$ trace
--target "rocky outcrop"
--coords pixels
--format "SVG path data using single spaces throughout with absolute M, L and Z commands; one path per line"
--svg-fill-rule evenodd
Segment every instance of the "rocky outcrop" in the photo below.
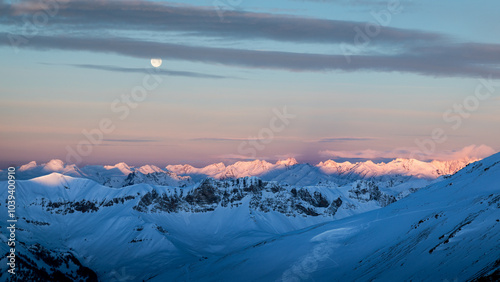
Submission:
M 65 215 L 77 212 L 84 213 L 90 213 L 97 212 L 102 207 L 110 207 L 117 204 L 122 204 L 128 201 L 132 200 L 137 197 L 132 195 L 128 195 L 123 197 L 117 197 L 110 200 L 104 199 L 102 201 L 92 200 L 68 201 L 52 201 L 42 198 L 40 202 L 31 203 L 34 205 L 39 205 L 47 211 L 53 213 Z
M 89 282 L 98 281 L 98 277 L 96 273 L 89 268 L 84 266 L 72 253 L 59 250 L 50 250 L 38 243 L 30 245 L 20 242 L 17 245 L 16 260 L 16 268 L 14 276 L 6 271 L 0 272 L 0 280 L 5 281 L 84 281 Z
M 191 178 L 184 176 L 184 177 L 176 175 L 176 174 L 168 171 L 166 172 L 160 171 L 162 172 L 143 173 L 138 171 L 134 171 L 127 176 L 120 186 L 124 187 L 136 184 L 140 184 L 142 183 L 158 185 L 163 186 L 179 186 L 183 187 L 187 185 L 187 184 L 191 184 Z
M 210 212 L 220 207 L 229 208 L 239 207 L 248 202 L 248 209 L 265 212 L 278 212 L 288 216 L 334 216 L 344 202 L 340 197 L 329 199 L 326 194 L 319 191 L 311 191 L 306 188 L 293 188 L 279 185 L 275 182 L 266 182 L 254 177 L 247 177 L 239 179 L 219 181 L 210 178 L 201 182 L 199 186 L 186 193 L 181 189 L 176 189 L 168 193 L 158 193 L 155 189 L 142 196 L 134 209 L 141 212 L 161 212 L 174 213 L 182 211 L 189 212 Z M 360 188 L 352 191 L 355 198 L 364 201 L 376 201 L 383 206 L 395 201 L 394 197 L 383 194 L 376 186 L 370 186 L 370 189 Z
M 357 200 L 361 202 L 376 201 L 380 206 L 384 207 L 396 201 L 396 197 L 382 193 L 377 185 L 375 181 L 357 181 L 352 184 L 353 188 L 349 192 L 349 197 Z

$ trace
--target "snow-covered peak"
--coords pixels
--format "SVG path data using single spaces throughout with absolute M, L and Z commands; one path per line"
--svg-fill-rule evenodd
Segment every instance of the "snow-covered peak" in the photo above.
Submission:
M 63 161 L 58 159 L 54 159 L 45 164 L 44 165 L 43 169 L 46 171 L 61 171 L 64 169 L 64 165 L 65 166 Z
M 471 159 L 467 158 L 467 159 L 458 160 L 444 161 L 432 161 L 431 164 L 439 171 L 443 174 L 451 174 L 461 169 L 467 165 L 468 164 L 479 160 L 477 159 Z
M 105 165 L 104 168 L 108 170 L 115 169 L 117 169 L 121 171 L 122 173 L 127 174 L 131 173 L 132 171 L 130 166 L 129 166 L 125 163 L 124 162 L 120 162 L 120 163 L 113 165 L 115 166 Z
M 19 171 L 24 171 L 37 167 L 37 165 L 36 161 L 32 161 L 27 164 L 20 166 Z
M 159 167 L 152 165 L 144 165 L 136 170 L 144 174 L 148 174 L 158 172 L 165 172 L 160 168 Z
M 211 168 L 220 169 L 224 169 L 226 167 L 224 163 L 220 162 L 219 163 L 215 163 L 207 166 L 204 168 Z
M 377 164 L 375 164 L 372 160 L 368 160 L 366 161 L 363 163 L 361 163 L 367 165 L 372 166 L 376 165 L 377 166 Z M 380 165 L 386 164 L 384 163 L 380 163 Z
M 222 172 L 226 169 L 226 167 L 224 163 L 220 162 L 221 163 L 216 163 L 203 167 L 205 168 L 200 169 L 196 169 L 191 172 L 192 173 L 196 171 L 196 173 L 204 174 L 209 175 L 216 175 Z
M 340 163 L 336 162 L 333 160 L 326 160 L 328 161 L 321 162 L 316 165 L 318 167 L 336 167 L 334 168 L 341 166 L 353 166 L 354 164 L 350 163 L 352 162 L 347 161 Z
M 48 186 L 57 186 L 63 183 L 65 183 L 69 180 L 73 179 L 72 177 L 61 174 L 61 173 L 54 172 L 47 175 L 42 176 L 32 179 L 32 181 L 36 183 L 41 184 Z
M 326 160 L 328 161 L 321 162 L 316 166 L 320 167 L 337 167 L 337 162 L 336 162 L 332 160 Z
M 397 158 L 392 161 L 390 162 L 399 163 L 412 162 L 416 159 Z
M 276 163 L 276 165 L 280 166 L 281 165 L 288 166 L 292 166 L 298 164 L 297 160 L 295 158 L 291 157 L 289 158 L 288 158 L 284 160 L 278 160 Z
M 232 165 L 230 165 L 230 167 L 242 169 L 246 169 L 253 168 L 251 169 L 260 168 L 265 169 L 270 167 L 274 164 L 272 164 L 264 160 L 256 160 L 252 161 L 246 161 L 248 162 L 243 161 L 239 161 Z
M 196 170 L 196 168 L 190 165 L 186 164 L 184 165 L 167 165 L 165 168 L 169 171 L 174 172 L 178 174 L 188 174 L 195 170 Z
M 362 176 L 362 178 L 369 178 L 387 175 L 398 175 L 411 176 L 419 178 L 434 179 L 442 175 L 452 174 L 464 167 L 472 161 L 461 160 L 455 161 L 437 161 L 427 162 L 411 159 L 398 158 L 387 163 L 375 163 L 370 160 L 363 162 L 358 162 L 353 164 L 349 162 L 338 163 L 332 160 L 321 162 L 316 166 L 323 172 L 329 174 L 349 174 Z
M 145 165 L 137 168 L 122 162 L 115 165 L 89 165 L 80 169 L 75 165 L 68 165 L 59 160 L 52 160 L 46 164 L 38 165 L 34 161 L 19 168 L 18 179 L 29 179 L 55 172 L 59 172 L 70 176 L 89 178 L 110 187 L 122 187 L 123 181 L 130 174 L 136 172 L 146 175 L 151 174 L 165 174 L 165 179 L 161 176 L 157 175 L 155 179 L 161 179 L 161 183 L 173 183 L 177 181 L 185 181 L 189 178 L 194 181 L 199 181 L 207 177 L 218 179 L 237 178 L 252 176 L 260 177 L 264 180 L 282 182 L 291 185 L 315 185 L 319 183 L 361 179 L 382 178 L 388 179 L 394 176 L 405 177 L 411 177 L 429 180 L 435 179 L 443 175 L 453 174 L 467 165 L 469 161 L 463 160 L 426 162 L 413 159 L 405 159 L 399 158 L 387 163 L 376 163 L 369 161 L 353 163 L 347 162 L 338 163 L 333 160 L 321 162 L 315 166 L 303 164 L 298 164 L 297 160 L 292 158 L 271 163 L 264 160 L 242 161 L 227 165 L 221 162 L 208 165 L 199 169 L 188 164 L 182 165 L 166 165 L 166 170 L 153 165 Z M 6 174 L 5 170 L 0 172 L 0 176 Z M 169 182 L 168 178 L 172 178 L 174 182 Z M 185 180 L 182 176 L 189 176 Z
M 225 172 L 226 173 L 220 176 L 223 178 L 228 177 L 237 178 L 249 176 L 257 176 L 261 175 L 266 172 L 270 171 L 275 165 L 272 164 L 264 160 L 256 160 L 252 161 L 246 162 L 241 161 L 227 167 Z

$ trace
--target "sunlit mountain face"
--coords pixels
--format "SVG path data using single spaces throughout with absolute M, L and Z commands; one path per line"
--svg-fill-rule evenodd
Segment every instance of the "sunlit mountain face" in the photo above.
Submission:
M 181 165 L 168 165 L 163 168 L 152 165 L 146 165 L 138 167 L 130 166 L 123 162 L 113 165 L 90 165 L 79 167 L 73 164 L 66 164 L 61 160 L 55 159 L 39 165 L 34 161 L 17 168 L 17 179 L 28 179 L 50 174 L 55 172 L 74 177 L 88 178 L 109 187 L 122 187 L 150 180 L 155 184 L 171 186 L 186 185 L 206 178 L 225 179 L 235 179 L 254 176 L 271 181 L 283 182 L 287 184 L 313 185 L 326 181 L 335 182 L 362 179 L 384 179 L 394 177 L 399 177 L 403 179 L 419 179 L 431 181 L 445 175 L 453 174 L 470 163 L 477 161 L 477 159 L 465 159 L 459 160 L 422 162 L 414 159 L 396 159 L 387 163 L 375 163 L 371 161 L 351 163 L 347 161 L 340 163 L 330 160 L 313 165 L 306 163 L 300 165 L 294 157 L 272 163 L 262 160 L 240 161 L 233 164 L 215 163 L 199 168 L 187 164 Z M 5 170 L 0 172 L 6 178 L 9 170 Z
M 216 0 L 206 1 L 184 0 L 0 0 L 0 281 L 436 281 L 500 281 L 499 193 L 500 137 L 500 38 L 495 32 L 500 26 L 500 1 L 364 0 Z

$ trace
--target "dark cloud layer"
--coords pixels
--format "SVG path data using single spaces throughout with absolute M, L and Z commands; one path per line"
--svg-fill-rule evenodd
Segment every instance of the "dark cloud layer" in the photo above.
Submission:
M 353 43 L 356 35 L 355 27 L 364 28 L 366 23 L 350 21 L 331 20 L 231 10 L 222 10 L 218 6 L 209 7 L 177 6 L 157 2 L 141 1 L 101 1 L 90 0 L 78 1 L 60 2 L 57 12 L 50 20 L 50 24 L 71 29 L 99 29 L 106 28 L 163 31 L 175 31 L 188 32 L 193 35 L 204 36 L 213 36 L 237 39 L 267 39 L 290 42 L 319 43 Z M 391 27 L 384 27 L 378 35 L 373 40 L 380 43 L 388 43 L 397 44 L 441 39 L 443 35 L 415 30 L 402 29 Z M 2 13 L 13 21 L 22 22 L 23 14 L 31 14 L 40 9 L 40 1 L 26 1 L 11 7 L 5 6 Z
M 159 57 L 172 60 L 180 60 L 252 68 L 275 69 L 294 71 L 329 71 L 333 70 L 346 71 L 380 71 L 389 72 L 394 71 L 436 76 L 475 77 L 487 77 L 500 78 L 500 71 L 498 67 L 500 51 L 500 45 L 488 44 L 458 44 L 451 46 L 428 47 L 421 50 L 415 49 L 410 52 L 394 55 L 353 55 L 349 63 L 343 55 L 332 55 L 269 51 L 259 51 L 236 49 L 206 47 L 144 41 L 122 38 L 97 38 L 36 36 L 23 46 L 28 48 L 45 50 L 49 49 L 64 50 L 89 51 L 107 53 L 114 53 L 134 57 L 144 58 Z M 10 42 L 6 33 L 0 33 L 0 45 L 9 46 Z
M 293 71 L 363 71 L 402 72 L 441 77 L 486 77 L 500 78 L 500 44 L 465 43 L 455 42 L 445 36 L 429 32 L 387 27 L 381 27 L 380 33 L 368 42 L 375 48 L 388 45 L 399 51 L 389 54 L 358 52 L 361 47 L 353 43 L 356 36 L 355 27 L 363 27 L 364 23 L 299 17 L 260 13 L 225 10 L 221 19 L 215 7 L 204 7 L 184 6 L 147 1 L 59 1 L 59 7 L 50 18 L 49 25 L 81 36 L 65 37 L 38 35 L 21 42 L 18 48 L 30 48 L 38 50 L 66 50 L 111 53 L 140 58 L 160 57 L 166 59 L 251 68 L 274 69 Z M 347 43 L 349 47 L 334 54 L 316 54 L 296 52 L 264 51 L 184 45 L 126 38 L 105 38 L 96 36 L 101 29 L 114 28 L 134 31 L 139 30 L 187 32 L 192 35 L 219 37 L 234 40 L 266 39 L 298 43 Z M 7 24 L 21 22 L 24 15 L 43 9 L 37 1 L 26 0 L 12 6 L 0 0 L 0 23 Z M 227 78 L 219 75 L 164 70 L 164 75 L 175 75 L 210 78 Z M 81 65 L 77 67 L 124 72 L 141 72 L 144 70 L 104 66 Z M 0 45 L 8 46 L 11 42 L 4 32 L 0 37 Z

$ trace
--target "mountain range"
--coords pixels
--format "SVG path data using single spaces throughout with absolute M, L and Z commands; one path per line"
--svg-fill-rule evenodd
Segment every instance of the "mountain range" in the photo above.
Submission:
M 425 162 L 414 159 L 396 159 L 387 163 L 375 163 L 371 161 L 353 163 L 347 162 L 338 163 L 332 160 L 321 162 L 316 165 L 307 164 L 299 164 L 293 157 L 273 163 L 264 160 L 246 161 L 240 161 L 227 166 L 223 163 L 216 163 L 200 168 L 196 168 L 190 165 L 167 165 L 164 169 L 151 165 L 136 167 L 130 166 L 123 162 L 115 165 L 88 165 L 81 168 L 73 164 L 66 164 L 62 161 L 55 159 L 43 164 L 38 164 L 33 161 L 17 168 L 17 179 L 29 179 L 49 174 L 55 172 L 70 176 L 88 178 L 106 186 L 117 188 L 139 183 L 146 183 L 167 186 L 178 186 L 189 185 L 200 181 L 208 177 L 216 179 L 235 179 L 250 176 L 255 176 L 267 181 L 275 181 L 292 185 L 315 185 L 326 182 L 345 183 L 360 179 L 393 180 L 402 180 L 415 179 L 432 180 L 444 175 L 452 174 L 478 159 L 467 159 L 448 161 L 437 161 Z M 7 170 L 0 171 L 0 177 L 7 177 Z
M 20 180 L 16 183 L 18 279 L 29 281 L 42 277 L 41 281 L 230 281 L 236 279 L 246 281 L 297 281 L 306 280 L 327 281 L 390 280 L 395 277 L 401 280 L 454 280 L 465 281 L 498 277 L 500 252 L 500 185 L 500 153 L 480 161 L 421 162 L 416 160 L 398 159 L 388 163 L 363 162 L 354 164 L 329 161 L 315 165 L 299 164 L 293 159 L 271 163 L 264 161 L 240 162 L 231 165 L 215 164 L 200 168 L 184 165 L 170 165 L 163 169 L 153 166 L 132 167 L 122 163 L 112 166 L 87 166 L 80 168 L 55 160 L 39 165 L 34 162 L 18 167 L 16 175 Z M 6 275 L 6 255 L 0 259 L 1 279 L 16 281 Z M 7 237 L 2 232 L 0 250 L 8 254 Z M 0 183 L 2 198 L 7 198 L 7 181 Z M 2 231 L 8 226 L 5 216 L 0 221 Z M 0 208 L 7 215 L 6 205 L 2 200 Z

